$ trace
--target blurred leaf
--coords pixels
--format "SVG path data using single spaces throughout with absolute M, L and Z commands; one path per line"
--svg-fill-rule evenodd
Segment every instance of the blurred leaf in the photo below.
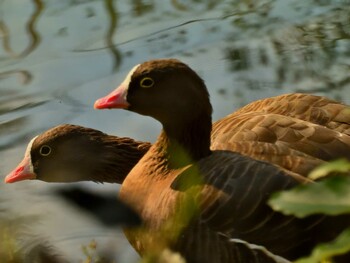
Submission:
M 269 201 L 269 204 L 274 210 L 279 211 L 285 214 L 292 214 L 298 217 L 303 217 L 317 213 L 323 213 L 331 215 L 336 215 L 344 213 L 350 213 L 350 177 L 333 177 L 313 184 L 301 185 L 290 190 L 273 194 Z
M 84 255 L 86 258 L 82 261 L 79 262 L 83 263 L 115 263 L 115 261 L 107 251 L 101 253 L 97 248 L 98 245 L 96 241 L 92 239 L 88 245 L 83 245 L 82 247 L 82 251 Z
M 316 246 L 309 257 L 300 259 L 295 262 L 296 263 L 308 263 L 331 262 L 329 259 L 332 257 L 343 254 L 349 251 L 350 251 L 350 228 L 349 228 L 345 230 L 332 242 L 327 243 Z
M 157 262 L 162 263 L 186 263 L 185 259 L 179 254 L 181 253 L 174 252 L 166 248 L 162 251 L 156 254 L 150 254 L 145 256 L 141 259 L 140 263 L 153 263 Z
M 348 160 L 344 159 L 340 159 L 335 161 L 334 161 L 321 165 L 315 169 L 310 173 L 308 177 L 313 180 L 316 180 L 326 176 L 331 173 L 336 172 L 341 173 L 345 173 L 350 171 L 350 163 Z

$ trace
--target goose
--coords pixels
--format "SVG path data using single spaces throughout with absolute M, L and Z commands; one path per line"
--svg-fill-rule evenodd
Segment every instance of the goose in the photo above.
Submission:
M 116 108 L 125 109 L 139 114 L 153 117 L 162 124 L 162 130 L 157 140 L 126 177 L 121 187 L 120 198 L 137 211 L 145 223 L 145 227 L 142 231 L 126 228 L 125 233 L 129 241 L 141 255 L 162 243 L 181 254 L 189 262 L 246 262 L 237 253 L 235 240 L 240 239 L 266 248 L 273 253 L 289 260 L 293 260 L 309 253 L 315 244 L 333 239 L 348 225 L 349 217 L 328 217 L 321 215 L 300 219 L 275 212 L 266 203 L 272 192 L 293 188 L 301 183 L 310 183 L 303 176 L 293 176 L 284 170 L 266 162 L 256 160 L 232 151 L 210 149 L 211 119 L 212 110 L 207 89 L 202 79 L 187 65 L 175 59 L 160 59 L 145 62 L 134 67 L 119 87 L 108 95 L 96 101 L 95 109 Z M 349 143 L 349 136 L 342 134 L 337 137 L 340 142 Z M 348 255 L 344 262 L 350 261 Z

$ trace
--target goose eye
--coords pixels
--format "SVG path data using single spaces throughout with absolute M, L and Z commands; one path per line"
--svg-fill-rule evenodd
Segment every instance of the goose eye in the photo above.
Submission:
M 40 150 L 40 154 L 43 156 L 48 156 L 51 152 L 51 147 L 47 146 L 48 145 L 45 145 L 41 146 Z
M 153 79 L 149 77 L 147 77 L 143 78 L 140 82 L 140 86 L 143 88 L 149 88 L 153 86 L 154 85 L 154 81 Z

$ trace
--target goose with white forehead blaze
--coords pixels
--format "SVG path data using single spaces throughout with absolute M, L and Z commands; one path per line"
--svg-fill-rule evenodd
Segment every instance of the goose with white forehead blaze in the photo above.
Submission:
M 251 159 L 234 152 L 210 150 L 211 114 L 212 110 L 207 89 L 199 76 L 185 64 L 175 59 L 161 59 L 145 62 L 134 68 L 122 85 L 109 95 L 96 101 L 95 108 L 122 108 L 155 118 L 161 122 L 163 129 L 156 142 L 126 177 L 121 189 L 120 196 L 139 213 L 147 226 L 143 232 L 126 229 L 125 233 L 133 246 L 141 254 L 163 243 L 182 254 L 188 262 L 248 262 L 241 255 L 237 255 L 236 244 L 233 240 L 240 239 L 266 248 L 273 253 L 289 260 L 293 260 L 309 253 L 315 244 L 331 240 L 347 226 L 349 221 L 348 217 L 336 217 L 314 216 L 303 219 L 299 219 L 274 212 L 266 203 L 272 192 L 293 188 L 301 182 L 271 164 Z
M 131 169 L 149 149 L 151 144 L 147 142 L 142 142 L 127 138 L 108 135 L 100 131 L 93 129 L 75 125 L 66 124 L 62 124 L 51 129 L 33 138 L 27 147 L 24 158 L 13 171 L 6 176 L 5 183 L 13 183 L 29 179 L 34 179 L 49 182 L 66 182 L 92 181 L 102 183 L 122 183 L 125 177 Z

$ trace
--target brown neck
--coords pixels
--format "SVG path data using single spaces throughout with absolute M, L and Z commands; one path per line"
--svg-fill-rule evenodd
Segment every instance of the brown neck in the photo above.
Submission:
M 182 118 L 181 123 L 173 124 L 172 126 L 168 125 L 163 125 L 163 130 L 157 141 L 159 151 L 168 161 L 171 168 L 177 168 L 182 167 L 207 156 L 211 153 L 210 148 L 211 119 L 210 115 L 203 113 L 194 118 L 191 120 L 186 121 Z
M 147 142 L 143 142 L 135 141 L 129 138 L 117 138 L 110 136 L 103 141 L 104 145 L 104 150 L 101 157 L 97 157 L 101 160 L 99 163 L 93 170 L 91 181 L 100 182 L 117 183 L 122 184 L 127 175 L 149 149 L 151 144 Z

